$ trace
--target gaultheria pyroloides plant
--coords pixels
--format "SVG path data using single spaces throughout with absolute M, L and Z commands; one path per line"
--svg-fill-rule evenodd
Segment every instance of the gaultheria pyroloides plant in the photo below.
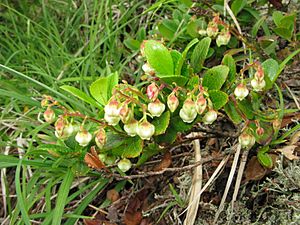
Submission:
M 207 37 L 192 40 L 182 52 L 166 48 L 161 42 L 153 40 L 144 41 L 141 46 L 141 53 L 145 61 L 142 67 L 145 74 L 143 77 L 145 85 L 137 87 L 129 84 L 125 81 L 119 82 L 118 74 L 114 73 L 106 77 L 99 78 L 90 87 L 91 98 L 76 88 L 64 85 L 63 89 L 72 93 L 88 103 L 99 109 L 99 114 L 95 119 L 76 111 L 70 111 L 63 107 L 50 96 L 45 96 L 42 104 L 46 109 L 44 116 L 46 122 L 54 124 L 54 132 L 57 139 L 56 144 L 39 146 L 57 156 L 77 157 L 84 160 L 89 166 L 103 168 L 103 163 L 107 165 L 116 164 L 118 169 L 126 173 L 131 167 L 131 158 L 138 158 L 136 165 L 140 165 L 151 156 L 160 152 L 163 146 L 175 144 L 177 135 L 181 133 L 188 133 L 192 128 L 196 131 L 199 124 L 213 127 L 218 118 L 226 117 L 239 127 L 239 134 L 238 140 L 243 148 L 250 149 L 254 144 L 265 146 L 258 151 L 258 157 L 264 166 L 270 167 L 272 163 L 267 153 L 269 144 L 277 140 L 278 122 L 281 118 L 279 110 L 275 109 L 261 108 L 261 100 L 268 89 L 272 88 L 276 78 L 276 74 L 279 69 L 276 61 L 271 59 L 264 62 L 254 61 L 244 65 L 238 73 L 236 63 L 232 55 L 228 54 L 224 55 L 220 65 L 205 69 L 204 64 L 210 48 L 212 38 L 216 38 L 217 45 L 227 44 L 230 38 L 228 26 L 217 17 L 207 26 Z M 96 162 L 91 163 L 91 147 L 93 150 L 93 158 L 97 152 L 99 158 L 98 167 Z M 219 32 L 220 23 L 224 28 Z

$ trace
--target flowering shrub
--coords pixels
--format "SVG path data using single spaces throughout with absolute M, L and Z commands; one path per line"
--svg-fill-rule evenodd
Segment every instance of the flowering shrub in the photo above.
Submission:
M 49 96 L 45 96 L 42 104 L 46 109 L 44 116 L 46 122 L 51 123 L 58 117 L 55 123 L 55 135 L 58 139 L 57 145 L 63 146 L 72 152 L 71 156 L 83 156 L 87 154 L 92 146 L 97 146 L 100 160 L 107 164 L 117 163 L 117 167 L 124 172 L 128 171 L 131 166 L 130 158 L 139 157 L 138 165 L 142 164 L 148 157 L 160 151 L 159 146 L 174 144 L 177 134 L 188 132 L 193 128 L 197 129 L 197 124 L 202 123 L 211 127 L 218 118 L 227 116 L 234 124 L 240 124 L 241 132 L 238 140 L 243 148 L 249 149 L 256 143 L 266 146 L 274 139 L 277 127 L 273 127 L 273 123 L 280 119 L 278 112 L 271 109 L 265 113 L 260 110 L 260 103 L 265 92 L 273 86 L 279 69 L 276 61 L 268 60 L 264 62 L 254 61 L 244 66 L 238 74 L 236 63 L 230 54 L 224 55 L 221 65 L 205 68 L 204 63 L 208 55 L 212 38 L 216 38 L 217 46 L 227 45 L 231 36 L 228 25 L 217 16 L 208 25 L 207 30 L 200 33 L 208 36 L 200 40 L 196 38 L 190 42 L 182 53 L 176 50 L 166 48 L 163 43 L 155 40 L 144 41 L 141 46 L 141 53 L 145 61 L 143 66 L 145 85 L 137 87 L 129 84 L 125 81 L 119 82 L 118 74 L 114 73 L 107 77 L 100 78 L 91 85 L 90 90 L 92 98 L 81 93 L 81 98 L 99 109 L 99 118 L 90 118 L 80 113 L 67 110 Z M 270 167 L 266 148 L 258 155 L 263 165 Z M 78 96 L 79 90 L 65 86 L 64 88 Z M 79 147 L 74 147 L 69 144 L 72 139 L 76 141 Z M 66 151 L 59 151 L 55 154 L 65 154 Z M 61 112 L 55 115 L 54 111 Z M 223 29 L 219 30 L 220 25 Z

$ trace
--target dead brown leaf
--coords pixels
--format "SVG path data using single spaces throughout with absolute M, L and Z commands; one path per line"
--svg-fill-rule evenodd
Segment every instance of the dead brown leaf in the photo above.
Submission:
M 299 158 L 299 157 L 293 154 L 295 149 L 298 146 L 294 145 L 289 145 L 287 146 L 286 146 L 280 149 L 278 149 L 275 151 L 281 152 L 284 156 L 290 160 L 298 160 Z
M 112 202 L 113 202 L 117 201 L 120 197 L 119 193 L 114 189 L 110 189 L 112 190 L 107 191 L 106 195 L 107 199 L 108 199 Z
M 160 171 L 164 169 L 169 167 L 172 163 L 172 157 L 170 152 L 168 150 L 164 155 L 161 162 L 159 164 L 155 166 L 153 170 L 156 171 Z
M 300 131 L 298 131 L 296 132 L 291 136 L 289 144 L 292 145 L 296 145 L 300 143 L 298 143 L 300 139 Z
M 292 123 L 293 123 L 294 120 L 299 120 L 300 118 L 300 113 L 293 113 L 291 114 L 285 115 L 282 120 L 280 127 L 283 128 Z
M 262 166 L 259 162 L 256 156 L 253 156 L 249 161 L 247 164 L 245 171 L 245 174 L 246 182 L 248 181 L 255 180 L 259 180 L 263 178 L 266 174 L 267 173 L 267 169 Z

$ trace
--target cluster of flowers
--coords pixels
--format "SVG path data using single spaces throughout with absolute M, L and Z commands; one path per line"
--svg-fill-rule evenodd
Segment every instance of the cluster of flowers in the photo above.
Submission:
M 218 15 L 216 15 L 208 24 L 208 25 L 206 29 L 201 29 L 197 32 L 202 36 L 207 36 L 212 38 L 216 38 L 216 43 L 219 48 L 222 45 L 227 45 L 230 40 L 231 36 L 231 34 L 229 30 L 229 25 L 222 21 Z M 219 30 L 219 24 L 222 28 L 223 26 L 223 29 Z
M 256 62 L 248 66 L 249 68 L 251 67 L 255 69 L 256 71 L 253 78 L 250 83 L 254 91 L 259 92 L 263 90 L 266 84 L 265 80 L 264 79 L 264 72 L 262 67 L 260 63 L 258 62 Z M 241 101 L 248 96 L 249 92 L 249 91 L 243 81 L 239 84 L 238 84 L 234 91 L 234 95 L 235 95 L 237 99 Z M 242 72 L 242 74 L 244 70 L 248 68 L 245 68 Z

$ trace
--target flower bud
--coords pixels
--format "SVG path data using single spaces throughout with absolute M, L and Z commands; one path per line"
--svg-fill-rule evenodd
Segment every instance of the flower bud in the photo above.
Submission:
M 121 119 L 124 124 L 128 123 L 131 120 L 132 116 L 132 110 L 128 107 L 128 103 L 126 101 L 121 107 L 119 113 L 119 115 Z
M 255 143 L 255 137 L 251 134 L 246 133 L 248 132 L 243 132 L 239 137 L 239 139 L 238 137 L 239 143 L 240 143 L 242 148 L 246 148 L 250 149 Z
M 208 36 L 211 37 L 215 37 L 218 33 L 218 28 L 217 24 L 213 23 L 215 22 L 210 22 L 208 25 L 208 26 L 206 30 Z
M 204 97 L 203 94 L 199 94 L 198 96 L 195 105 L 196 103 L 196 107 L 197 113 L 201 115 L 205 110 L 207 106 L 207 101 Z
M 145 74 L 153 76 L 155 75 L 155 70 L 151 67 L 150 66 L 148 63 L 144 63 L 146 64 L 143 64 L 142 69 L 145 73 Z
M 258 127 L 256 130 L 256 134 L 260 136 L 264 134 L 264 129 L 262 127 Z
M 88 145 L 92 138 L 92 135 L 86 130 L 82 129 L 82 131 L 80 131 L 76 134 L 75 139 L 79 144 L 79 145 L 84 147 Z
M 55 123 L 55 135 L 58 137 L 62 136 L 63 131 L 65 127 L 66 123 L 65 119 L 64 119 L 61 117 L 59 117 Z
M 125 131 L 128 135 L 133 137 L 136 136 L 138 127 L 138 121 L 134 119 L 131 119 L 133 120 L 128 123 L 124 125 L 124 129 Z
M 254 90 L 254 91 L 258 92 L 262 91 L 266 84 L 266 83 L 264 79 L 260 81 L 255 78 L 251 80 L 251 84 Z
M 164 112 L 165 108 L 165 104 L 164 104 L 158 99 L 155 100 L 155 101 L 148 104 L 148 110 L 151 114 L 153 116 L 159 117 Z
M 203 122 L 206 124 L 212 124 L 217 118 L 217 112 L 215 110 L 211 109 L 204 115 L 203 120 Z
M 227 30 L 223 30 L 218 36 L 216 40 L 216 43 L 219 48 L 222 45 L 227 45 L 230 40 L 231 36 L 230 32 Z
M 198 30 L 199 35 L 201 36 L 205 36 L 207 33 L 208 32 L 204 29 L 199 29 L 201 30 Z
M 167 101 L 168 108 L 169 108 L 171 112 L 174 112 L 177 108 L 179 104 L 179 101 L 175 94 L 173 92 L 168 96 Z
M 45 99 L 42 99 L 41 103 L 41 107 L 49 106 L 48 105 L 49 103 L 48 99 L 44 98 Z
M 102 149 L 103 147 L 106 143 L 106 133 L 104 129 L 102 128 L 101 128 L 96 132 L 95 137 L 95 142 L 99 149 Z
M 55 120 L 55 112 L 50 108 L 52 107 L 47 107 L 47 109 L 44 113 L 43 115 L 46 122 L 51 123 Z
M 194 122 L 192 121 L 196 118 L 197 114 L 195 103 L 191 98 L 187 98 L 189 99 L 186 99 L 181 110 L 180 109 L 179 115 L 184 122 L 189 123 Z
M 235 88 L 234 93 L 237 99 L 241 101 L 246 97 L 248 96 L 249 92 L 249 91 L 245 85 L 241 83 Z
M 120 170 L 125 173 L 126 172 L 131 168 L 132 164 L 130 160 L 125 158 L 123 159 L 121 159 L 118 163 L 117 165 Z
M 264 76 L 264 72 L 262 67 L 260 66 L 259 66 L 255 74 L 254 73 L 254 78 L 256 78 L 256 80 L 261 81 L 263 80 Z
M 148 122 L 147 119 L 143 119 L 143 120 L 139 122 L 137 129 L 137 134 L 142 138 L 140 139 L 146 140 L 150 140 L 150 139 L 153 135 L 155 132 L 155 126 Z
M 157 99 L 159 91 L 159 89 L 157 85 L 154 82 L 150 84 L 147 88 L 147 95 L 149 99 L 153 101 Z

